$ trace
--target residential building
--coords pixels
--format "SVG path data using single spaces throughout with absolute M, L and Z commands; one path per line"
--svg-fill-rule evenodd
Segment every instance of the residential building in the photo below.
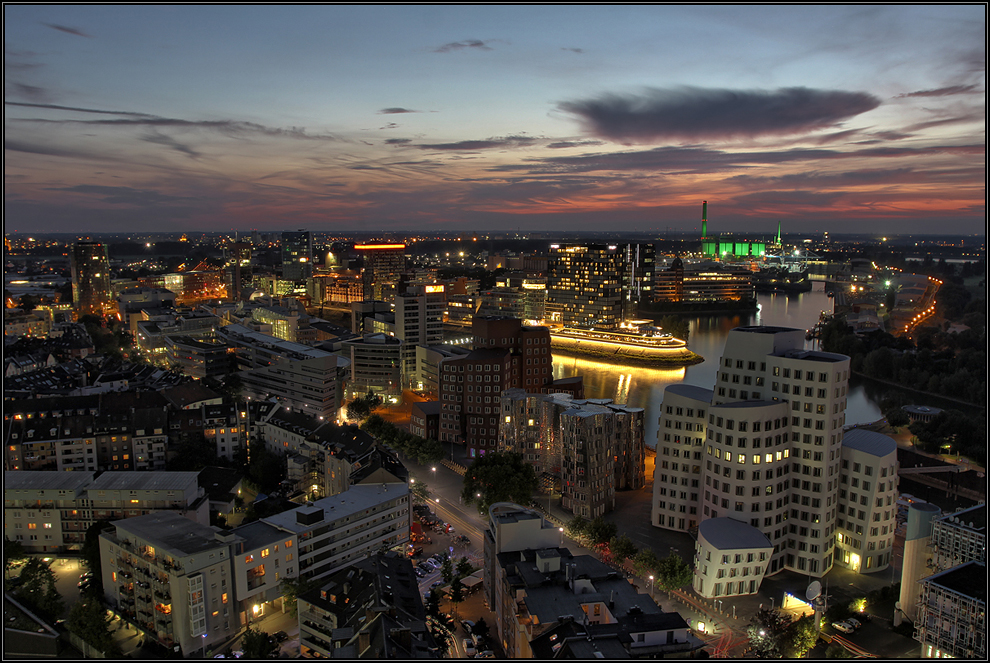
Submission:
M 30 311 L 23 311 L 19 309 L 6 309 L 4 313 L 4 336 L 21 337 L 44 337 L 51 331 L 51 321 L 42 312 Z
M 281 232 L 282 277 L 288 281 L 300 281 L 311 277 L 313 272 L 313 248 L 312 233 L 304 230 Z
M 113 522 L 113 528 L 100 533 L 101 570 L 105 597 L 109 605 L 135 626 L 139 633 L 169 649 L 178 647 L 178 653 L 185 657 L 203 657 L 221 646 L 241 628 L 234 612 L 234 590 L 232 558 L 236 534 L 195 522 L 172 512 L 164 511 Z
M 426 626 L 426 616 L 418 583 L 411 561 L 392 550 L 354 563 L 329 576 L 316 588 L 300 595 L 297 600 L 300 631 L 300 655 L 304 657 L 357 659 L 362 658 L 387 659 L 436 658 L 436 645 Z
M 441 405 L 439 401 L 423 401 L 411 403 L 410 428 L 411 433 L 426 439 L 439 439 L 439 428 Z
M 232 546 L 233 574 L 233 595 L 238 624 L 243 626 L 263 617 L 271 610 L 283 608 L 283 590 L 281 583 L 284 578 L 298 576 L 298 538 L 261 520 L 233 528 L 234 539 Z
M 81 549 L 88 528 L 100 520 L 118 520 L 166 510 L 203 524 L 209 524 L 209 503 L 205 492 L 197 483 L 198 472 L 104 472 L 94 479 L 94 472 L 28 471 L 7 471 L 4 476 L 4 524 L 6 536 L 23 544 L 28 552 L 53 552 Z
M 75 242 L 70 249 L 70 262 L 72 281 L 73 303 L 79 315 L 93 315 L 102 316 L 109 312 L 113 306 L 113 298 L 110 282 L 110 273 L 107 246 L 104 242 Z

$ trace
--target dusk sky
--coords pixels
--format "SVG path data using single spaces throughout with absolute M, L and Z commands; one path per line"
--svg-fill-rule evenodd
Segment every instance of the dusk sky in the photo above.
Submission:
M 5 6 L 5 230 L 24 232 L 154 232 L 308 228 L 318 232 L 384 230 L 700 230 L 701 200 L 709 200 L 709 231 L 771 234 L 782 220 L 785 232 L 984 233 L 986 221 L 986 9 L 985 5 L 831 6 L 178 6 Z

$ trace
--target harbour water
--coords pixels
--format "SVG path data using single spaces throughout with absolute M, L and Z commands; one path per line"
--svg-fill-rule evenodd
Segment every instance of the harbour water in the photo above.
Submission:
M 600 361 L 555 354 L 553 367 L 554 379 L 583 375 L 586 398 L 611 398 L 614 402 L 645 408 L 645 441 L 648 446 L 655 447 L 663 392 L 668 385 L 681 382 L 709 389 L 714 387 L 718 365 L 729 330 L 740 326 L 761 325 L 810 329 L 817 323 L 822 311 L 833 312 L 833 300 L 825 295 L 823 283 L 817 282 L 811 292 L 792 295 L 776 294 L 758 294 L 760 308 L 755 312 L 690 318 L 689 349 L 705 357 L 704 363 L 676 369 L 658 369 L 608 363 Z M 847 399 L 846 424 L 875 422 L 883 415 L 877 404 L 863 386 L 852 381 Z M 812 348 L 812 341 L 807 341 L 805 347 Z

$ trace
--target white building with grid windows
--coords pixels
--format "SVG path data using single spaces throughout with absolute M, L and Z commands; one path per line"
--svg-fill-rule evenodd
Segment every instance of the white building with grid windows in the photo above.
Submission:
M 713 390 L 678 384 L 666 388 L 659 425 L 652 514 L 653 526 L 689 533 L 709 519 L 729 518 L 749 528 L 747 538 L 765 537 L 772 546 L 762 572 L 768 576 L 787 568 L 819 578 L 830 570 L 836 560 L 835 549 L 841 490 L 845 488 L 843 524 L 853 521 L 853 533 L 867 549 L 872 544 L 877 552 L 870 562 L 861 554 L 860 572 L 885 569 L 896 508 L 885 503 L 896 488 L 896 457 L 890 458 L 886 442 L 864 439 L 842 451 L 850 359 L 844 355 L 804 350 L 805 330 L 761 326 L 734 328 L 728 336 Z M 848 517 L 853 491 L 840 485 L 842 454 L 862 467 L 852 520 Z M 737 583 L 731 594 L 751 593 L 748 581 L 742 591 Z

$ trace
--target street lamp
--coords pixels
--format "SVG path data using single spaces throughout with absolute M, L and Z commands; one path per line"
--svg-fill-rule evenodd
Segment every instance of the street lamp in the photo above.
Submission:
M 647 578 L 649 579 L 650 593 L 651 598 L 653 598 L 654 594 L 653 590 L 654 584 L 654 577 L 655 576 L 651 575 Z
M 559 527 L 560 537 L 560 544 L 559 544 L 562 548 L 562 540 L 564 529 L 563 527 Z
M 773 597 L 770 597 L 771 603 L 771 610 L 773 611 L 775 608 L 774 604 L 775 600 Z

